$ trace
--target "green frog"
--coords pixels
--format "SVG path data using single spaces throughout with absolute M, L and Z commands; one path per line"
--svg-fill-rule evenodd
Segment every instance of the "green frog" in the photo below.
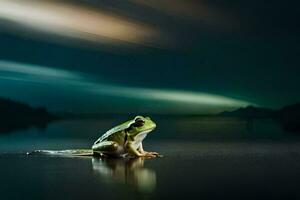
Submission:
M 76 149 L 56 151 L 42 150 L 38 150 L 26 154 L 45 154 L 50 155 L 73 156 L 92 156 L 115 157 L 153 157 L 162 157 L 156 152 L 148 152 L 143 149 L 143 141 L 148 134 L 156 128 L 156 125 L 149 117 L 137 116 L 135 118 L 113 128 L 109 130 L 94 142 L 92 149 Z
M 136 157 L 155 157 L 159 155 L 157 152 L 148 152 L 143 149 L 143 145 L 142 143 L 146 136 L 152 131 L 156 128 L 156 125 L 149 117 L 137 116 L 135 118 L 113 128 L 108 131 L 98 139 L 95 142 L 92 147 L 93 153 L 101 155 L 119 157 L 121 156 L 132 155 Z

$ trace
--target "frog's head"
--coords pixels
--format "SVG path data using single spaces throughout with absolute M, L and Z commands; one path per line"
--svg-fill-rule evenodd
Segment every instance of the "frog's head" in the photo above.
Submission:
M 149 118 L 151 117 L 136 116 L 132 122 L 128 131 L 128 134 L 131 136 L 135 137 L 136 135 L 148 133 L 155 129 L 156 128 L 156 124 Z

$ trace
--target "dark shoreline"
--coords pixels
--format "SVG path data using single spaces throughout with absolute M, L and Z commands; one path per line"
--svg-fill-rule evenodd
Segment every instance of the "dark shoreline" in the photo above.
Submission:
M 48 123 L 58 120 L 87 119 L 116 119 L 125 120 L 133 117 L 137 115 L 149 116 L 147 113 L 84 113 L 86 114 L 78 113 L 67 113 L 69 112 L 54 113 L 48 112 L 45 107 L 41 107 L 35 108 L 24 103 L 4 98 L 0 98 L 0 119 L 2 123 L 0 125 L 0 133 L 9 133 L 16 130 L 27 129 L 33 127 L 41 129 L 45 129 Z M 216 114 L 189 114 L 167 113 L 151 113 L 150 117 L 157 119 L 199 118 L 236 118 L 250 121 L 257 119 L 272 119 L 277 120 L 286 131 L 300 133 L 300 103 L 296 104 L 290 105 L 277 110 L 259 107 L 250 106 L 231 111 L 226 111 Z
M 0 127 L 0 133 L 9 133 L 16 130 L 26 129 L 34 127 L 41 129 L 45 129 L 48 123 L 55 120 L 59 119 L 59 117 L 55 115 L 48 112 L 45 107 L 41 107 L 35 108 L 23 103 L 4 98 L 0 98 L 0 118 L 1 122 Z

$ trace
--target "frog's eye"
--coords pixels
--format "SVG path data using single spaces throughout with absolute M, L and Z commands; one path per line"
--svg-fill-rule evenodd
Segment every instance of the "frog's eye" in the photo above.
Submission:
M 143 126 L 145 122 L 144 119 L 143 119 L 139 117 L 138 116 L 135 120 L 134 124 L 132 125 L 138 127 L 139 127 Z

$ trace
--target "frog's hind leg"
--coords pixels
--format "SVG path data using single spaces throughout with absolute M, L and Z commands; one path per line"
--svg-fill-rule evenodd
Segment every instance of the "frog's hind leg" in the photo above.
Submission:
M 31 152 L 27 152 L 27 155 L 41 155 L 58 156 L 93 156 L 93 151 L 90 149 L 70 149 L 66 150 L 36 150 Z
M 106 157 L 108 156 L 117 157 L 122 156 L 123 152 L 123 148 L 116 142 L 112 141 L 105 141 L 97 143 L 92 146 L 92 151 L 93 149 L 94 154 Z

